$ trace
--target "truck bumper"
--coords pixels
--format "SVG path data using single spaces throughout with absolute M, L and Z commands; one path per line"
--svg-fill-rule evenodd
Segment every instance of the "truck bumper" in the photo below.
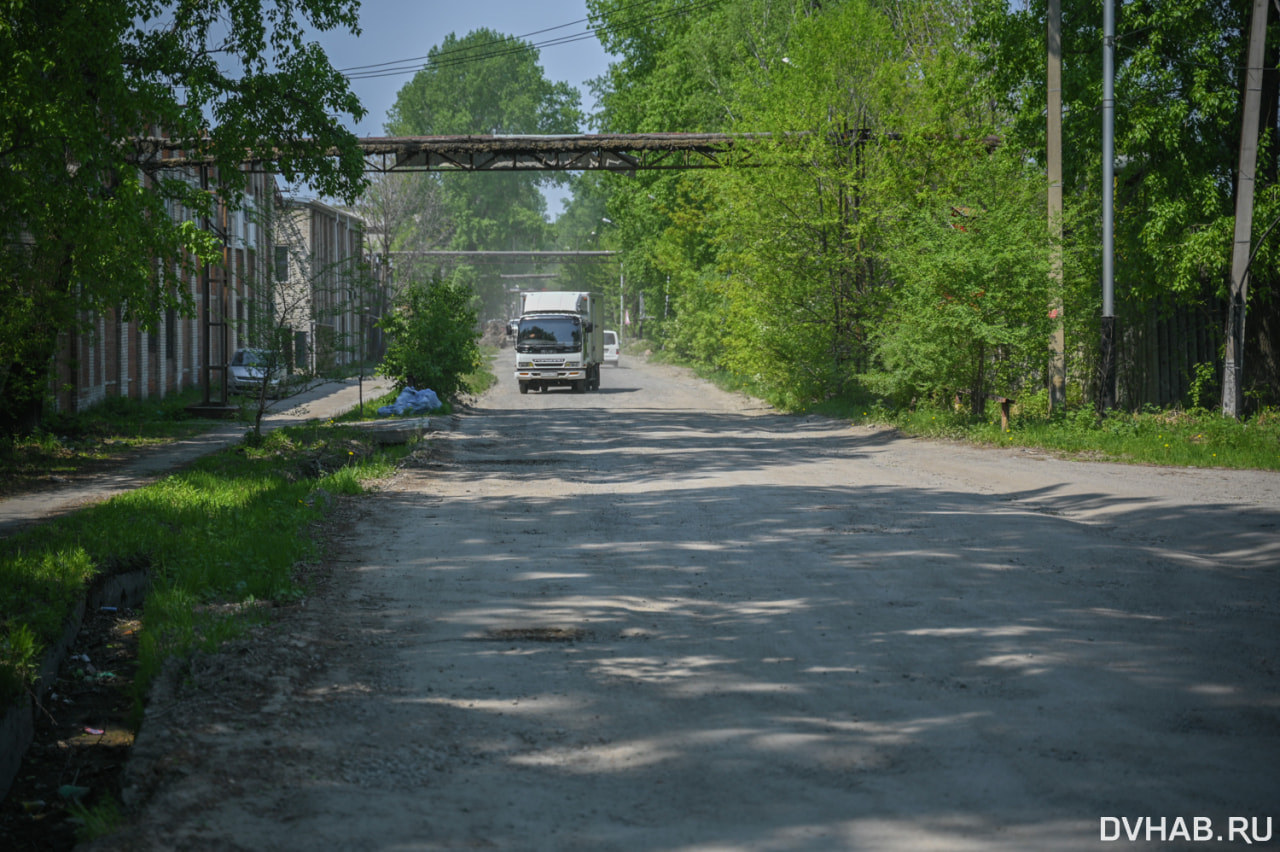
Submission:
M 566 382 L 585 380 L 587 376 L 586 369 L 561 369 L 545 370 L 517 370 L 515 374 L 516 381 Z

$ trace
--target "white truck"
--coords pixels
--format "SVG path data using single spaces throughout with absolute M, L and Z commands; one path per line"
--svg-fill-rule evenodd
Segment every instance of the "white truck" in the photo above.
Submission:
M 579 393 L 600 387 L 600 368 L 603 361 L 603 326 L 600 320 L 601 300 L 597 293 L 572 291 L 534 291 L 520 294 L 521 308 L 516 337 L 516 379 L 522 395 L 532 389 L 541 391 L 554 386 L 567 386 Z

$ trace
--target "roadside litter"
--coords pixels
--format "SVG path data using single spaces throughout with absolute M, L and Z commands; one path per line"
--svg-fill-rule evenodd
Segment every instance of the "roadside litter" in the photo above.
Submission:
M 407 386 L 398 396 L 396 402 L 390 405 L 380 407 L 377 411 L 378 416 L 402 416 L 406 414 L 421 414 L 440 408 L 441 404 L 436 393 L 432 390 L 426 389 L 420 391 Z

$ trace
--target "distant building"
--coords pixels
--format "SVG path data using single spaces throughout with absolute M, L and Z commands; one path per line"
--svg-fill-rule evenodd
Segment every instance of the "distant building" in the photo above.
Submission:
M 359 217 L 319 202 L 284 199 L 277 189 L 275 175 L 258 168 L 251 170 L 242 210 L 219 207 L 209 228 L 224 241 L 224 261 L 184 278 L 180 285 L 196 310 L 187 318 L 170 309 L 153 331 L 145 330 L 118 310 L 87 317 L 89 332 L 64 332 L 50 382 L 55 411 L 82 411 L 115 396 L 138 399 L 161 398 L 208 383 L 212 398 L 221 398 L 225 367 L 236 348 L 273 347 L 283 352 L 295 371 L 320 374 L 355 360 L 357 347 L 367 342 L 368 330 L 360 327 L 363 268 L 363 224 Z M 200 182 L 199 168 L 187 166 L 163 172 L 163 178 Z M 193 219 L 193 212 L 174 206 L 169 213 L 179 221 Z
M 210 382 L 221 386 L 222 368 L 239 342 L 245 318 L 250 315 L 259 288 L 255 286 L 263 257 L 268 255 L 268 234 L 260 225 L 263 211 L 271 210 L 277 197 L 274 175 L 255 169 L 249 176 L 243 211 L 230 211 L 223 205 L 216 211 L 211 230 L 225 238 L 225 262 L 189 276 L 180 284 L 195 307 L 195 314 L 187 318 L 170 309 L 153 330 L 144 330 L 119 309 L 88 318 L 89 332 L 64 332 L 54 368 L 52 391 L 54 409 L 62 411 L 81 411 L 114 396 L 142 399 L 164 397 L 202 384 L 206 368 L 212 367 Z M 152 181 L 162 178 L 200 182 L 199 168 L 182 166 L 148 178 Z M 193 219 L 193 212 L 171 205 L 170 215 L 179 220 Z M 205 298 L 207 276 L 209 299 Z
M 373 301 L 366 291 L 369 274 L 364 262 L 364 221 L 357 215 L 314 200 L 285 199 L 275 228 L 274 277 L 277 286 L 276 311 L 277 325 L 289 331 L 293 360 L 295 368 L 319 374 L 357 360 L 361 347 L 367 347 L 369 330 L 361 325 Z

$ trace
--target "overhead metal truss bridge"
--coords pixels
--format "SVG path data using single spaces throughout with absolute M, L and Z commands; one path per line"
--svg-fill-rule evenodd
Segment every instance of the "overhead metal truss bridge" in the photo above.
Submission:
M 672 133 L 539 136 L 447 136 L 363 138 L 359 140 L 369 172 L 436 171 L 579 171 L 594 170 L 623 171 L 716 168 L 728 165 L 751 165 L 751 155 L 738 146 L 751 135 Z
M 393 251 L 389 254 L 396 259 L 421 259 L 435 261 L 443 264 L 454 263 L 482 264 L 491 263 L 498 264 L 521 263 L 598 263 L 609 262 L 621 252 L 610 250 L 569 251 L 466 251 L 432 250 L 430 251 Z
M 364 156 L 366 171 L 378 173 L 418 171 L 456 172 L 463 171 L 624 171 L 716 168 L 728 165 L 756 165 L 753 156 L 740 145 L 743 141 L 768 138 L 768 134 L 655 133 L 545 136 L 516 135 L 470 135 L 358 138 L 357 143 Z M 139 166 L 169 168 L 203 164 L 208 161 L 189 149 L 190 143 L 164 137 L 132 138 Z M 271 158 L 247 154 L 246 163 Z

